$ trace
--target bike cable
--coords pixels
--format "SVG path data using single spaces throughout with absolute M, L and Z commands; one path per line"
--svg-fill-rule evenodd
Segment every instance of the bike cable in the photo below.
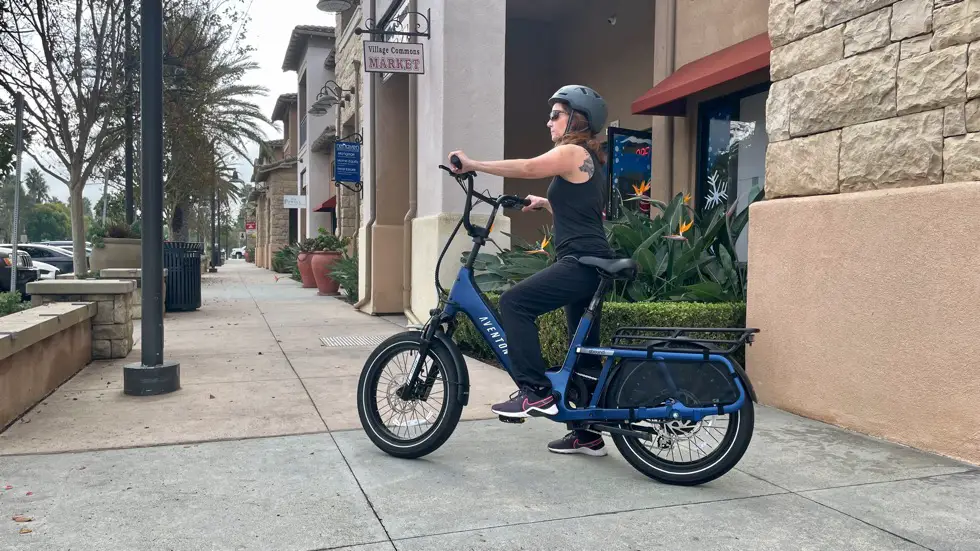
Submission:
M 460 218 L 456 225 L 440 255 L 437 264 L 435 272 L 435 283 L 440 303 L 441 302 L 446 291 L 441 285 L 439 279 L 441 264 L 449 248 L 460 228 L 463 222 L 463 218 Z

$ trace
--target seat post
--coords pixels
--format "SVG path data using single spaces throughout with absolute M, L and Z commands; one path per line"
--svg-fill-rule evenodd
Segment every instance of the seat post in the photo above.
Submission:
M 610 280 L 604 276 L 600 276 L 601 280 L 599 285 L 587 310 L 586 314 L 592 319 L 597 311 L 601 308 L 603 298 L 608 290 L 610 285 Z

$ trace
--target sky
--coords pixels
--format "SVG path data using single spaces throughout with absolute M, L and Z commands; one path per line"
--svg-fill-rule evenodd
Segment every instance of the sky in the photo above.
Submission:
M 253 46 L 252 58 L 260 67 L 252 73 L 246 82 L 262 84 L 268 89 L 266 97 L 253 98 L 266 117 L 270 117 L 277 97 L 284 93 L 296 92 L 298 75 L 294 72 L 284 72 L 281 67 L 292 29 L 299 25 L 335 26 L 335 15 L 316 9 L 316 0 L 252 0 L 245 5 L 251 18 L 247 28 L 247 42 Z M 45 174 L 52 195 L 67 203 L 69 191 L 66 185 Z M 251 179 L 252 169 L 248 159 L 239 159 L 236 165 L 240 177 L 247 182 Z M 102 185 L 87 185 L 84 194 L 95 204 L 103 194 Z M 281 138 L 281 122 L 278 126 L 267 126 L 266 131 L 268 139 Z M 25 154 L 23 159 L 22 178 L 36 164 Z M 258 146 L 250 146 L 250 159 L 257 157 Z M 289 8 L 283 9 L 287 3 Z

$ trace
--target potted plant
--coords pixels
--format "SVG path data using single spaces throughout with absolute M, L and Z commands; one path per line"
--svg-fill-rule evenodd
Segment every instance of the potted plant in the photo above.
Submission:
M 340 259 L 349 242 L 349 237 L 339 238 L 320 227 L 318 237 L 314 240 L 311 263 L 311 267 L 320 296 L 339 296 L 340 283 L 331 276 L 332 266 Z
M 313 257 L 312 253 L 316 250 L 317 246 L 318 240 L 314 238 L 308 238 L 301 241 L 298 246 L 299 252 L 296 263 L 300 273 L 303 288 L 317 288 L 317 283 L 314 274 L 311 262 Z
M 93 245 L 93 249 L 89 262 L 91 271 L 99 272 L 107 268 L 140 269 L 142 256 L 140 221 L 136 221 L 132 226 L 119 222 L 104 226 L 99 223 L 93 224 L 90 231 L 90 239 Z

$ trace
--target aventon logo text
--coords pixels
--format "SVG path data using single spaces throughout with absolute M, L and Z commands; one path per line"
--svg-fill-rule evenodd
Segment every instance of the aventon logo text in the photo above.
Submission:
M 495 343 L 503 355 L 508 355 L 508 346 L 505 340 L 501 334 L 498 328 L 495 327 L 491 319 L 487 317 L 481 317 L 480 320 L 488 336 L 490 337 L 491 341 Z

